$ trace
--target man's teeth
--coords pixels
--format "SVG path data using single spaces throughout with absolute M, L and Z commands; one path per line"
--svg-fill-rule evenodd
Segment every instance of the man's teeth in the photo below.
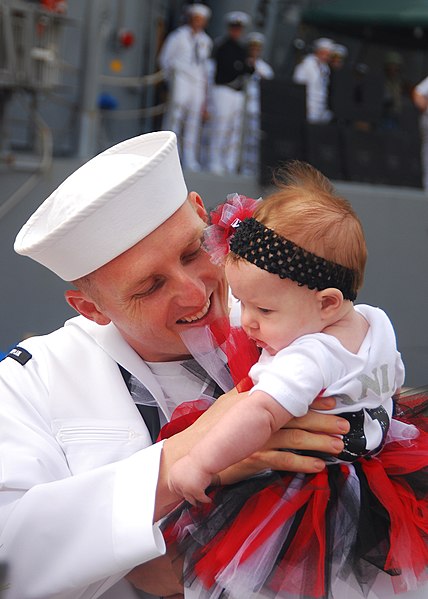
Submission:
M 210 299 L 208 299 L 206 303 L 202 309 L 197 313 L 191 316 L 188 316 L 181 319 L 177 322 L 181 323 L 185 322 L 188 323 L 196 321 L 204 317 L 207 313 L 210 307 Z

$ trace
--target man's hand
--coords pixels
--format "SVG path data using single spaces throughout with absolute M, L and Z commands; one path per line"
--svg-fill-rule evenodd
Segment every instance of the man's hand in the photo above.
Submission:
M 179 580 L 181 574 L 177 571 L 178 564 L 175 565 L 168 554 L 135 567 L 125 578 L 136 588 L 142 590 L 147 593 L 172 599 L 178 599 L 183 597 L 183 587 Z
M 336 455 L 342 451 L 344 446 L 340 437 L 349 431 L 349 423 L 345 420 L 336 415 L 324 414 L 310 410 L 306 415 L 289 421 L 283 429 L 274 433 L 264 448 L 240 463 L 232 466 L 220 474 L 221 484 L 229 484 L 233 483 L 267 469 L 306 473 L 315 473 L 324 469 L 327 464 L 320 458 L 292 452 L 307 451 Z M 317 410 L 332 409 L 335 405 L 335 398 L 324 398 L 313 401 L 312 408 Z
M 290 420 L 286 427 L 273 435 L 263 450 L 257 452 L 250 457 L 220 473 L 221 484 L 229 484 L 243 479 L 270 468 L 305 473 L 317 473 L 325 467 L 325 462 L 319 458 L 297 454 L 287 450 L 313 451 L 337 455 L 344 449 L 340 436 L 349 431 L 349 423 L 337 415 L 325 414 L 309 411 L 307 415 Z M 172 465 L 190 450 L 236 401 L 245 401 L 248 394 L 233 390 L 218 399 L 197 421 L 188 428 L 165 441 L 162 453 L 157 492 L 155 519 L 161 517 L 181 499 L 178 495 L 174 495 L 168 487 L 168 474 Z M 331 409 L 335 404 L 334 398 L 325 398 L 314 401 L 311 407 L 316 410 Z

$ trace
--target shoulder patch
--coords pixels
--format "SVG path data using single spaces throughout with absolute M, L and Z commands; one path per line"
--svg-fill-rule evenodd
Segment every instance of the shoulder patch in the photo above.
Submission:
M 6 357 L 9 357 L 20 363 L 20 364 L 24 366 L 32 357 L 32 354 L 22 347 L 17 346 L 11 350 L 7 355 Z

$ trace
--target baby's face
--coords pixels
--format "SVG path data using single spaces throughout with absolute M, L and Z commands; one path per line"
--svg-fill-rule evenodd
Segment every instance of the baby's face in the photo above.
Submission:
M 227 262 L 226 267 L 226 276 L 233 295 L 241 302 L 241 323 L 248 336 L 255 340 L 258 346 L 267 350 L 272 356 L 304 334 L 320 332 L 323 327 L 320 316 L 321 307 L 317 298 L 316 290 L 311 290 L 288 279 L 281 279 L 278 275 L 267 272 L 244 260 L 236 262 Z

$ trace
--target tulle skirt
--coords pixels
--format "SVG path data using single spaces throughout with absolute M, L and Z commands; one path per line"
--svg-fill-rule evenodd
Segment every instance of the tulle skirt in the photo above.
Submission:
M 366 597 L 379 573 L 390 575 L 394 592 L 398 593 L 417 588 L 428 580 L 428 435 L 423 411 L 428 404 L 425 391 L 401 397 L 384 447 L 378 455 L 362 458 L 351 464 L 332 464 L 318 474 L 308 475 L 270 471 L 234 485 L 210 489 L 211 504 L 194 507 L 184 502 L 163 521 L 162 528 L 170 552 L 183 563 L 183 583 L 190 587 L 197 579 L 201 597 L 218 598 L 231 596 L 244 599 L 254 592 L 268 598 L 301 599 L 329 598 L 335 579 L 353 580 L 357 590 Z

